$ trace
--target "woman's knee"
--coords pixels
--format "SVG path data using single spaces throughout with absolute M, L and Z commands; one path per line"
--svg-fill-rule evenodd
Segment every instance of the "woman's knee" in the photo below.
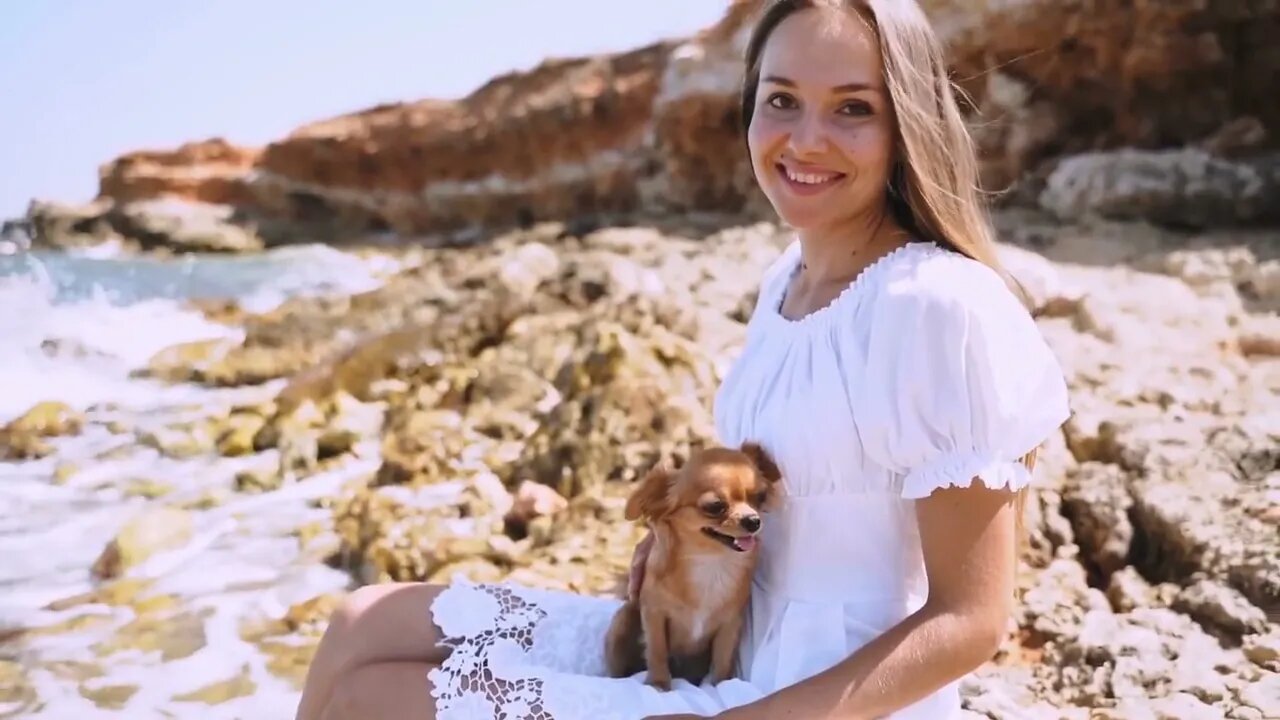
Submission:
M 438 585 L 419 583 L 385 583 L 363 586 L 349 593 L 331 615 L 326 633 L 338 637 L 347 660 L 354 663 L 396 659 L 418 659 L 440 661 L 441 651 L 435 648 L 439 633 L 430 620 L 430 605 L 444 587 Z
M 379 621 L 377 615 L 381 614 L 387 605 L 383 602 L 393 594 L 401 592 L 408 588 L 415 587 L 423 590 L 424 600 L 428 600 L 428 591 L 431 598 L 439 591 L 433 586 L 411 583 L 383 583 L 363 586 L 347 594 L 330 617 L 329 626 L 341 632 L 357 626 Z
M 376 584 L 363 586 L 347 594 L 331 615 L 328 626 L 330 630 L 340 633 L 345 633 L 364 621 L 377 608 L 379 600 L 387 595 L 396 586 L 387 584 Z

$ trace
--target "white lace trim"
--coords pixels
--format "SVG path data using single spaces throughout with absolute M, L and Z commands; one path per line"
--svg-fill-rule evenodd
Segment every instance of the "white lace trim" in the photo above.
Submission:
M 620 601 L 565 592 L 544 591 L 512 584 L 475 584 L 460 580 L 439 594 L 431 608 L 433 620 L 443 633 L 441 644 L 451 650 L 446 662 L 428 674 L 439 720 L 475 720 L 486 718 L 509 720 L 634 720 L 655 715 L 686 713 L 710 716 L 728 707 L 758 698 L 760 693 L 744 681 L 731 680 L 716 686 L 696 686 L 676 679 L 671 692 L 661 692 L 643 683 L 642 676 L 618 679 L 607 677 L 603 646 L 607 628 Z
M 432 607 L 433 618 L 445 634 L 441 644 L 450 648 L 449 658 L 429 675 L 436 704 L 436 716 L 441 720 L 467 720 L 483 718 L 501 718 L 505 720 L 555 720 L 542 704 L 542 680 L 538 678 L 509 679 L 495 672 L 492 660 L 495 656 L 531 650 L 533 643 L 533 628 L 547 614 L 518 596 L 510 587 L 481 586 L 482 592 L 457 592 L 458 587 L 452 587 L 441 593 Z

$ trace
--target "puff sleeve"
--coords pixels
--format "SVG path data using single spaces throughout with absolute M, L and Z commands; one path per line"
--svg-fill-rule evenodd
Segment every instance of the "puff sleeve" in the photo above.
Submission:
M 868 455 L 893 473 L 902 498 L 924 498 L 940 487 L 971 485 L 975 477 L 988 487 L 1018 490 L 1029 484 L 1032 477 L 1019 460 L 1051 435 L 1070 415 L 1067 387 L 1061 367 L 1029 313 L 993 270 L 967 258 L 955 257 L 928 264 L 913 275 L 888 284 L 873 310 L 866 337 L 868 381 L 863 394 L 868 422 L 860 423 L 861 440 Z

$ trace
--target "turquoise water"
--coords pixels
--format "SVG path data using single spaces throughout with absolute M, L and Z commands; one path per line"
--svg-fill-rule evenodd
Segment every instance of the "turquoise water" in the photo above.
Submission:
M 50 293 L 46 299 L 57 305 L 98 298 L 122 305 L 153 299 L 194 299 L 233 298 L 266 302 L 294 293 L 358 290 L 370 277 L 368 262 L 321 245 L 287 248 L 260 255 L 246 256 L 208 255 L 167 259 L 144 257 L 101 257 L 42 251 L 0 256 L 0 287 L 6 279 L 42 277 Z

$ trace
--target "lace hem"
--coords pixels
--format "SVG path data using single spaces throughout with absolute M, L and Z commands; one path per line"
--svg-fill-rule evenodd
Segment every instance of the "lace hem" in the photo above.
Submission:
M 429 610 L 442 635 L 441 645 L 450 649 L 448 660 L 429 674 L 438 719 L 447 720 L 494 718 L 504 720 L 638 720 L 644 717 L 684 713 L 710 715 L 760 697 L 759 691 L 744 681 L 732 680 L 713 686 L 696 686 L 677 678 L 670 692 L 659 691 L 643 683 L 643 672 L 629 678 L 608 678 L 604 654 L 604 637 L 621 600 L 530 588 L 510 583 L 481 585 L 459 580 L 440 593 Z
M 515 679 L 499 676 L 491 661 L 502 645 L 510 645 L 525 653 L 532 648 L 534 627 L 547 613 L 518 596 L 511 587 L 475 586 L 480 592 L 461 594 L 452 587 L 441 593 L 432 608 L 433 618 L 445 634 L 440 644 L 450 649 L 448 660 L 429 674 L 436 706 L 436 716 L 441 720 L 466 720 L 482 718 L 501 718 L 505 720 L 555 720 L 543 706 L 542 680 L 536 677 Z

